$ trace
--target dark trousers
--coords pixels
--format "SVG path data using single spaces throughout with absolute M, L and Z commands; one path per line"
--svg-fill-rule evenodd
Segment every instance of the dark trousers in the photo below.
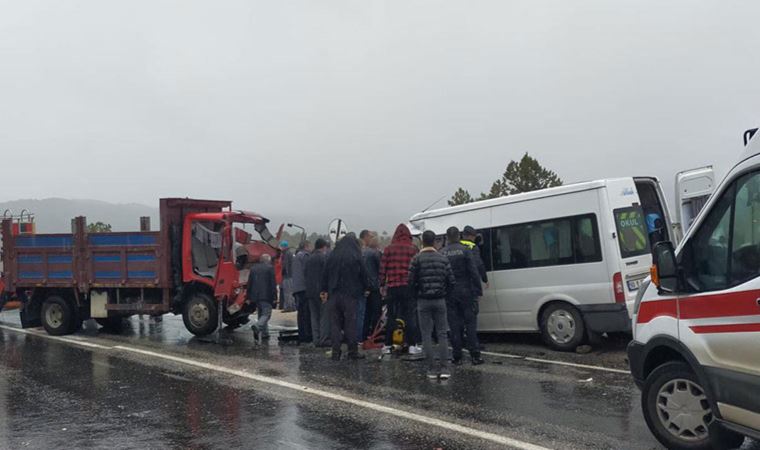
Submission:
M 450 331 L 450 337 L 453 350 L 453 359 L 458 360 L 462 359 L 463 333 L 466 333 L 467 347 L 470 351 L 471 357 L 476 358 L 480 357 L 479 343 L 477 337 L 477 320 L 475 299 L 467 295 L 457 295 L 456 293 L 447 299 L 447 315 Z
M 389 346 L 393 344 L 393 333 L 396 328 L 396 319 L 400 319 L 405 322 L 404 343 L 409 346 L 416 345 L 420 339 L 417 321 L 417 301 L 412 295 L 408 286 L 388 288 L 386 300 L 387 307 L 386 340 L 385 344 Z
M 335 293 L 331 295 L 328 303 L 330 312 L 331 322 L 331 340 L 333 356 L 341 354 L 342 341 L 346 340 L 349 355 L 358 354 L 357 333 L 357 321 L 356 316 L 358 299 L 342 293 Z
M 435 369 L 435 358 L 438 358 L 440 366 L 444 368 L 448 365 L 448 351 L 446 335 L 448 326 L 447 319 L 447 307 L 445 299 L 422 299 L 418 301 L 418 309 L 419 323 L 424 353 L 427 361 L 428 369 Z M 435 331 L 437 345 L 433 346 L 433 332 Z
M 301 291 L 293 294 L 295 299 L 297 310 L 297 321 L 299 341 L 303 343 L 310 342 L 312 341 L 312 335 L 309 302 L 306 300 L 305 291 Z
M 330 341 L 330 315 L 328 311 L 328 305 L 322 302 L 319 296 L 315 296 L 306 298 L 309 304 L 312 334 L 313 341 L 316 346 L 321 347 L 327 346 Z
M 380 319 L 382 312 L 382 298 L 378 289 L 373 289 L 367 298 L 367 302 L 363 332 L 363 337 L 367 337 L 372 334 Z

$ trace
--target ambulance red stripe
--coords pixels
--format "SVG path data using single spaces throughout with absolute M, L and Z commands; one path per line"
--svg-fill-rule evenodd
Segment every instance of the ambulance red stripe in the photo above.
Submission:
M 758 301 L 760 297 L 760 290 L 750 290 L 737 292 L 689 297 L 681 297 L 680 302 L 680 318 L 685 320 L 698 319 L 760 315 L 760 305 Z M 671 298 L 662 300 L 643 302 L 640 307 L 637 323 L 642 324 L 647 323 L 657 317 L 663 316 L 677 318 L 679 313 L 679 306 L 676 299 Z
M 668 317 L 677 318 L 678 314 L 678 310 L 677 299 L 664 299 L 666 300 L 649 301 L 641 303 L 637 319 L 637 323 L 642 324 L 647 323 L 658 317 Z
M 760 323 L 747 323 L 745 324 L 729 324 L 715 325 L 693 326 L 690 327 L 693 332 L 697 334 L 731 333 L 750 332 L 760 332 Z

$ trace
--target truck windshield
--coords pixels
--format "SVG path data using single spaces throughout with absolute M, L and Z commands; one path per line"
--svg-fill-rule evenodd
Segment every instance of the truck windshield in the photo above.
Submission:
M 650 249 L 647 230 L 643 210 L 639 207 L 629 207 L 614 210 L 615 221 L 622 258 L 638 256 L 648 253 Z

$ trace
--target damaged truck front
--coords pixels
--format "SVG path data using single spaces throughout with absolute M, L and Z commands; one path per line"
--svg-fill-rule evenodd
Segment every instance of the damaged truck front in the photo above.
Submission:
M 211 334 L 218 328 L 220 311 L 223 323 L 234 327 L 246 323 L 254 307 L 245 298 L 248 261 L 260 255 L 250 255 L 251 249 L 276 256 L 278 241 L 267 229 L 268 220 L 258 214 L 231 210 L 231 202 L 180 198 L 160 200 L 160 231 L 88 233 L 86 219 L 80 216 L 72 220 L 72 233 L 14 236 L 10 231 L 11 221 L 2 221 L 3 240 L 2 249 L 4 297 L 19 299 L 22 326 L 26 327 L 42 325 L 51 335 L 69 334 L 79 329 L 83 320 L 92 318 L 103 326 L 118 328 L 126 317 L 137 314 L 157 316 L 168 313 L 182 314 L 186 329 L 198 336 Z

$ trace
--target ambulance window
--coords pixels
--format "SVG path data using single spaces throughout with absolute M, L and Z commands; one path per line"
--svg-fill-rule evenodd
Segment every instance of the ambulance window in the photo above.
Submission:
M 689 290 L 698 292 L 725 289 L 728 285 L 729 266 L 728 261 L 731 226 L 731 215 L 734 196 L 734 186 L 724 192 L 707 216 L 685 248 L 682 258 L 686 283 Z
M 732 284 L 740 284 L 760 275 L 760 174 L 751 174 L 743 177 L 737 182 L 732 233 L 731 258 L 730 263 Z
M 650 251 L 647 233 L 647 229 L 643 211 L 640 207 L 629 207 L 614 210 L 614 214 L 620 248 L 622 258 L 627 258 L 646 254 Z

